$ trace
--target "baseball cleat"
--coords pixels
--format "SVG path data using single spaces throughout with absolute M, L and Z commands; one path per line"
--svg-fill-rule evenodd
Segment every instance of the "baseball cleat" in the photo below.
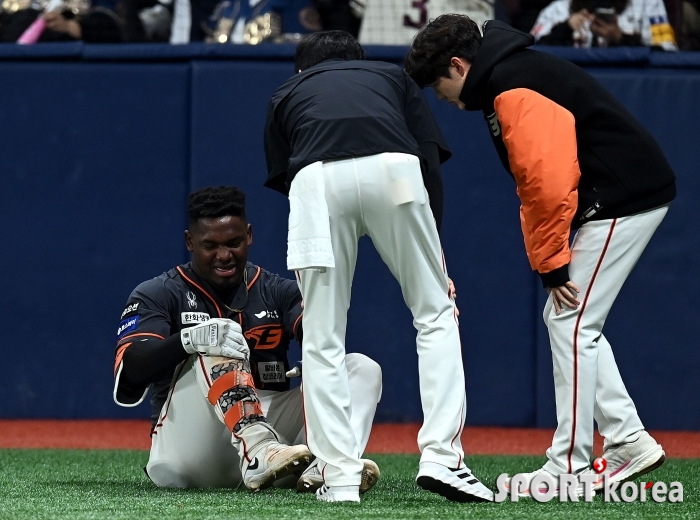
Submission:
M 451 501 L 460 502 L 477 502 L 494 501 L 494 494 L 473 475 L 469 468 L 452 469 L 433 462 L 421 462 L 416 480 L 417 485 L 424 489 L 438 494 Z
M 243 473 L 243 480 L 246 487 L 251 490 L 256 491 L 269 487 L 277 480 L 299 471 L 305 470 L 311 459 L 311 453 L 305 445 L 288 446 L 277 442 L 273 442 L 261 449 L 246 466 Z
M 316 492 L 317 500 L 327 502 L 353 502 L 358 503 L 360 502 L 359 491 L 359 486 L 335 486 L 329 487 L 323 484 Z
M 641 436 L 634 442 L 617 445 L 606 449 L 603 456 L 606 462 L 606 467 L 593 487 L 594 490 L 601 490 L 604 486 L 604 475 L 608 475 L 608 483 L 629 481 L 654 470 L 661 466 L 665 460 L 665 453 L 663 448 L 644 430 Z M 586 470 L 587 473 L 598 473 L 591 468 Z
M 301 493 L 306 492 L 316 492 L 324 483 L 322 472 L 325 464 L 317 458 L 304 472 L 300 477 L 297 483 L 297 491 Z M 362 494 L 370 490 L 377 482 L 380 476 L 380 469 L 374 461 L 367 459 L 360 459 L 363 463 L 362 479 L 359 488 L 359 493 Z

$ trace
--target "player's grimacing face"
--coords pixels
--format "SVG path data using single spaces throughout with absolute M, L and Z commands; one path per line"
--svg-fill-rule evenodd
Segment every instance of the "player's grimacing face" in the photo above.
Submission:
M 248 248 L 252 243 L 252 226 L 243 219 L 233 216 L 225 216 L 216 218 L 201 218 L 185 232 L 187 249 L 192 253 L 193 267 L 196 273 L 212 285 L 223 287 L 239 283 L 242 279 L 247 259 Z

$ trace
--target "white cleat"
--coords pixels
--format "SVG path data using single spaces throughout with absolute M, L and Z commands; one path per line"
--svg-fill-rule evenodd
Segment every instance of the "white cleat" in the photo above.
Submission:
M 608 475 L 608 483 L 629 481 L 654 470 L 661 466 L 665 460 L 665 453 L 663 448 L 644 430 L 641 436 L 634 442 L 614 446 L 606 449 L 603 455 L 607 465 L 605 470 L 599 474 L 599 479 L 593 486 L 593 490 L 601 490 L 604 486 L 604 475 Z M 591 469 L 587 469 L 585 473 L 598 473 Z
M 317 458 L 304 472 L 300 477 L 297 483 L 297 491 L 301 493 L 306 492 L 315 492 L 323 485 L 324 481 L 322 473 L 325 464 Z M 377 482 L 380 476 L 380 469 L 374 461 L 367 459 L 360 459 L 363 463 L 362 479 L 359 488 L 359 493 L 362 494 L 370 490 Z
M 359 486 L 335 486 L 329 487 L 323 484 L 316 492 L 317 500 L 327 502 L 351 502 L 358 503 L 360 502 L 359 491 Z
M 269 487 L 277 480 L 296 472 L 304 470 L 308 465 L 311 459 L 311 453 L 305 445 L 289 446 L 275 442 L 272 443 L 258 451 L 251 461 L 246 464 L 243 473 L 243 480 L 246 487 L 251 490 L 256 491 Z
M 473 475 L 469 468 L 451 469 L 443 465 L 431 462 L 421 462 L 416 482 L 423 489 L 439 494 L 451 501 L 460 502 L 473 502 L 494 501 L 494 494 Z

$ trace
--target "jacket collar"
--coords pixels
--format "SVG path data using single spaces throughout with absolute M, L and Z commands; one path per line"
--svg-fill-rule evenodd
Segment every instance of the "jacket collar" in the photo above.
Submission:
M 491 20 L 486 22 L 483 27 L 483 36 L 481 45 L 467 75 L 463 88 L 460 95 L 460 99 L 464 104 L 466 110 L 482 110 L 488 103 L 487 83 L 491 76 L 494 67 L 505 58 L 534 44 L 534 36 L 519 31 L 500 21 Z
M 193 269 L 190 262 L 186 264 L 178 266 L 177 270 L 188 285 L 203 295 L 215 306 L 219 317 L 225 317 L 228 312 L 240 312 L 244 309 L 248 302 L 248 292 L 259 276 L 260 268 L 249 262 L 247 262 L 243 280 L 229 302 L 224 302 L 207 282 L 199 277 Z

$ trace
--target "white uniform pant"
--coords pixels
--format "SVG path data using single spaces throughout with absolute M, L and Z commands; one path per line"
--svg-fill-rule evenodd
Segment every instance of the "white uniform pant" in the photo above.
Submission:
M 238 442 L 217 415 L 214 406 L 208 402 L 207 395 L 209 386 L 198 356 L 191 356 L 174 375 L 169 396 L 162 410 L 152 438 L 152 444 L 146 472 L 155 484 L 162 487 L 238 487 L 242 481 Z M 363 452 L 368 441 L 377 404 L 381 395 L 381 370 L 378 364 L 362 354 L 348 354 L 346 361 L 349 375 L 350 405 L 353 413 L 351 431 Z M 305 434 L 301 388 L 297 387 L 285 392 L 258 390 L 263 412 L 276 432 L 280 442 L 291 445 L 305 443 Z
M 303 360 L 304 374 L 304 401 L 308 445 L 313 453 L 328 463 L 324 476 L 328 486 L 359 485 L 362 466 L 358 459 L 361 451 L 351 427 L 353 415 L 345 356 L 345 333 L 359 238 L 366 234 L 370 236 L 378 252 L 400 284 L 405 302 L 411 310 L 417 334 L 420 390 L 424 421 L 417 438 L 423 461 L 431 461 L 453 468 L 463 467 L 463 454 L 460 437 L 466 412 L 465 385 L 459 333 L 453 303 L 448 296 L 448 281 L 439 238 L 424 186 L 419 161 L 415 156 L 395 152 L 324 163 L 320 174 L 324 177 L 335 266 L 324 271 L 302 270 L 297 272 L 305 307 L 303 316 L 304 336 Z M 299 196 L 292 181 L 290 196 Z M 379 313 L 381 306 L 374 302 Z
M 668 205 L 646 212 L 621 218 L 589 222 L 583 225 L 576 235 L 572 245 L 569 278 L 581 289 L 578 298 L 581 303 L 577 310 L 566 308 L 557 316 L 550 296 L 544 308 L 544 319 L 548 328 L 552 352 L 558 426 L 555 432 L 545 469 L 554 474 L 575 473 L 589 466 L 593 445 L 594 418 L 605 441 L 605 447 L 636 440 L 644 428 L 620 375 L 610 345 L 602 333 L 603 326 L 610 310 L 623 284 L 668 210 Z

